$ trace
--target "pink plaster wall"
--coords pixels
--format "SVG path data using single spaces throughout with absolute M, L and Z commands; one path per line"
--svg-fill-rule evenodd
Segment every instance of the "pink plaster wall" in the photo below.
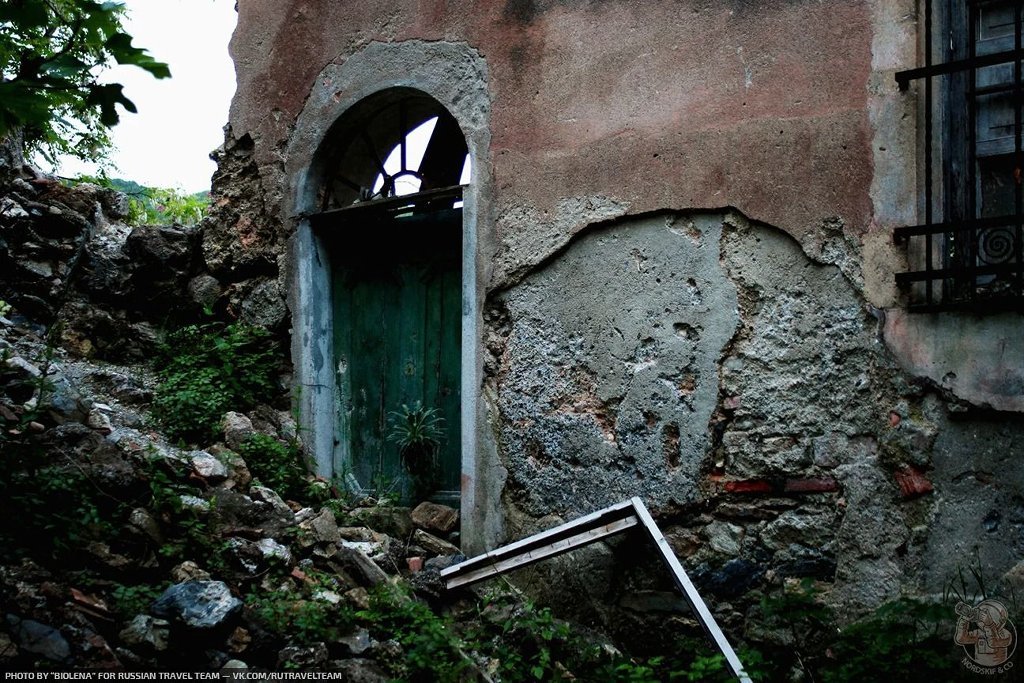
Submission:
M 317 74 L 330 62 L 340 63 L 369 42 L 412 39 L 462 41 L 477 49 L 488 62 L 492 100 L 492 160 L 499 238 L 514 244 L 519 225 L 502 226 L 501 213 L 525 205 L 550 213 L 563 197 L 603 196 L 624 205 L 628 214 L 663 208 L 737 207 L 751 217 L 777 226 L 800 238 L 828 217 L 840 216 L 852 234 L 860 234 L 870 225 L 872 156 L 866 84 L 871 70 L 871 14 L 866 1 L 840 0 L 483 0 L 400 0 L 386 3 L 364 0 L 239 0 L 239 26 L 231 45 L 240 84 L 230 116 L 235 135 L 253 133 L 261 164 L 274 164 Z

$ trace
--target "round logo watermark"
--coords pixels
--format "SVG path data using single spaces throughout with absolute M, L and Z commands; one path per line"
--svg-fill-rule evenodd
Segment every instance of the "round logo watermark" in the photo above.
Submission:
M 1017 640 L 1015 627 L 1008 615 L 1008 611 L 1003 603 L 995 599 L 987 598 L 973 607 L 963 602 L 958 602 L 955 608 L 958 618 L 954 640 L 957 644 L 963 647 L 966 655 L 961 661 L 964 667 L 972 671 L 983 674 L 997 674 L 1009 671 L 1013 666 L 1011 659 L 1015 651 Z

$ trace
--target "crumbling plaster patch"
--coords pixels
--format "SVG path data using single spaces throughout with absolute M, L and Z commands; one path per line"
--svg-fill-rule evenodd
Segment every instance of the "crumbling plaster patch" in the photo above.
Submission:
M 850 438 L 875 431 L 883 418 L 876 414 L 877 375 L 893 368 L 876 337 L 877 321 L 866 312 L 854 288 L 836 267 L 811 262 L 791 238 L 771 228 L 753 227 L 738 213 L 658 214 L 624 219 L 587 231 L 558 256 L 494 299 L 492 319 L 502 318 L 505 329 L 492 352 L 501 356 L 492 366 L 502 420 L 502 448 L 510 456 L 511 484 L 535 513 L 581 511 L 631 494 L 641 479 L 654 504 L 691 501 L 699 496 L 699 474 L 715 464 L 708 459 L 714 449 L 728 472 L 745 477 L 790 475 L 812 469 L 813 440 L 827 423 L 831 432 Z M 714 415 L 719 424 L 717 437 L 708 429 Z
M 713 593 L 740 582 L 744 591 L 771 576 L 812 576 L 834 582 L 832 601 L 856 614 L 923 584 L 918 570 L 947 544 L 971 547 L 971 522 L 953 526 L 946 542 L 930 538 L 926 526 L 941 506 L 959 505 L 961 492 L 950 499 L 902 491 L 896 483 L 905 472 L 930 472 L 937 433 L 961 442 L 974 427 L 949 421 L 945 402 L 908 379 L 880 339 L 877 314 L 837 266 L 814 263 L 790 236 L 731 211 L 664 213 L 615 219 L 583 230 L 560 252 L 491 299 L 486 316 L 489 353 L 486 382 L 494 405 L 499 458 L 507 471 L 504 498 L 508 527 L 514 537 L 636 494 L 662 510 L 705 510 L 685 527 L 672 528 L 673 539 L 694 538 L 680 546 L 699 583 Z M 1012 428 L 993 440 L 992 447 L 1013 448 L 1021 430 Z M 785 490 L 790 498 L 742 498 L 750 492 Z M 942 469 L 933 475 L 936 490 L 951 484 L 955 477 Z M 995 553 L 991 572 L 1006 571 L 1007 557 Z
M 654 215 L 591 231 L 555 260 L 500 297 L 494 304 L 506 309 L 511 326 L 501 364 L 498 406 L 501 416 L 501 445 L 510 473 L 509 485 L 524 507 L 536 516 L 551 512 L 576 514 L 635 495 L 641 480 L 647 500 L 661 505 L 669 500 L 690 501 L 697 496 L 698 471 L 708 446 L 707 426 L 717 399 L 716 362 L 738 323 L 736 293 L 720 268 L 718 248 L 722 227 L 721 217 L 703 217 L 680 223 L 670 216 Z

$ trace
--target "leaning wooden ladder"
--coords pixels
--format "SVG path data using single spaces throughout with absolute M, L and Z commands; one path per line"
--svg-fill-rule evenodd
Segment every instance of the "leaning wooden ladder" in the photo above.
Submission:
M 474 583 L 589 544 L 636 526 L 642 527 L 650 537 L 660 555 L 672 574 L 675 582 L 707 634 L 725 658 L 735 677 L 743 683 L 751 683 L 739 659 L 640 498 L 635 497 L 628 500 L 442 570 L 441 575 L 449 589 Z

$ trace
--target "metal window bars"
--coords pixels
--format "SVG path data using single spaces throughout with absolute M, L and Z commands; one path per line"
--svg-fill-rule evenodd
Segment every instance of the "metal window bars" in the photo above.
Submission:
M 1024 234 L 1024 195 L 1022 191 L 1022 110 L 1024 103 L 1022 92 L 1022 0 L 924 0 L 924 66 L 895 73 L 900 90 L 907 90 L 912 82 L 923 81 L 923 224 L 896 228 L 895 241 L 908 244 L 908 259 L 913 270 L 895 275 L 897 283 L 907 290 L 911 311 L 1013 309 L 1024 310 Z

